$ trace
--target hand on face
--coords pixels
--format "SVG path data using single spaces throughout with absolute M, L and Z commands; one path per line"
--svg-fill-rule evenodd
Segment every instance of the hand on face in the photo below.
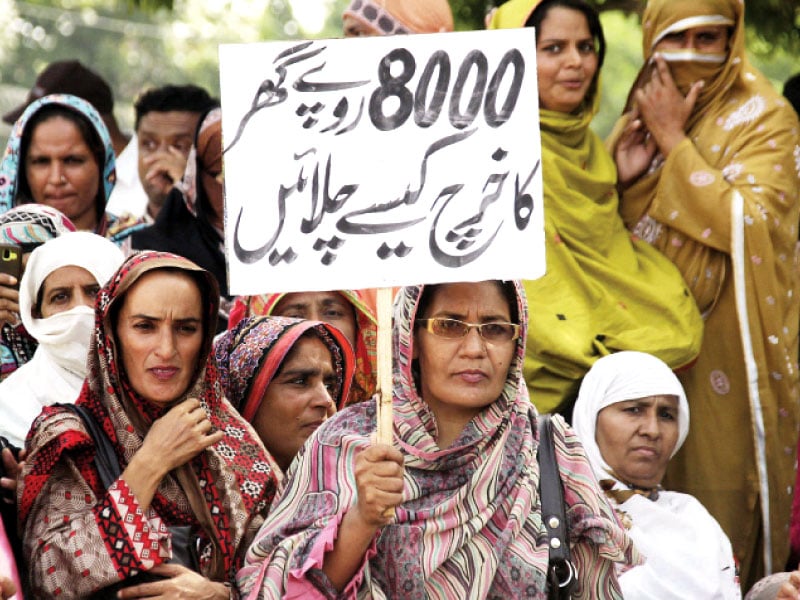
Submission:
M 358 491 L 358 501 L 353 510 L 368 527 L 379 528 L 391 522 L 394 516 L 394 508 L 402 502 L 403 480 L 404 468 L 402 455 L 396 448 L 383 444 L 375 444 L 360 452 L 355 458 L 355 473 Z
M 212 431 L 212 426 L 205 411 L 196 398 L 190 398 L 173 407 L 163 416 L 155 421 L 145 437 L 143 445 L 139 452 L 147 453 L 155 463 L 161 465 L 164 474 L 188 462 L 203 450 L 221 441 L 225 434 L 221 431 Z
M 187 162 L 187 156 L 180 150 L 172 146 L 168 146 L 142 158 L 142 165 L 144 169 L 143 184 L 150 197 L 158 197 L 165 199 L 172 187 L 183 178 Z
M 685 130 L 688 120 L 691 115 L 700 92 L 704 86 L 704 82 L 700 81 L 694 83 L 685 98 L 678 88 L 670 72 L 669 66 L 662 56 L 656 54 L 650 79 L 634 95 L 637 107 L 640 113 L 646 129 L 653 138 L 662 154 L 666 157 L 673 148 L 686 137 Z
M 648 169 L 655 155 L 657 148 L 657 144 L 644 125 L 643 121 L 640 117 L 638 109 L 634 109 L 631 113 L 617 145 L 614 156 L 618 174 L 618 182 L 623 188 L 629 185 Z
M 201 600 L 209 600 L 222 599 L 227 600 L 231 597 L 230 589 L 220 583 L 212 582 L 205 577 L 183 566 L 175 564 L 162 563 L 148 572 L 167 578 L 160 581 L 130 586 L 119 591 L 117 597 L 121 599 L 127 599 L 150 598 L 163 600 L 189 598 Z

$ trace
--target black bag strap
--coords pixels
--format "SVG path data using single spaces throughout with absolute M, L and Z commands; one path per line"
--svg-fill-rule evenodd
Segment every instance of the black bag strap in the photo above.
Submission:
M 94 440 L 96 451 L 95 462 L 103 485 L 107 489 L 118 479 L 121 473 L 121 468 L 111 441 L 87 407 L 80 405 L 63 403 L 58 405 L 69 410 L 81 418 L 90 436 Z
M 566 517 L 563 488 L 556 458 L 551 419 L 550 415 L 538 415 L 537 420 L 539 443 L 537 457 L 540 469 L 539 491 L 541 500 L 542 517 L 549 537 L 549 561 L 548 576 L 553 584 L 561 588 L 557 597 L 567 597 L 576 580 L 576 570 L 570 558 L 568 527 Z

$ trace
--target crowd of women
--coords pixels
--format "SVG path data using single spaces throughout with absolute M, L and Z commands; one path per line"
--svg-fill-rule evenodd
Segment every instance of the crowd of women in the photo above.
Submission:
M 544 190 L 547 275 L 536 281 L 489 281 L 405 286 L 395 294 L 392 330 L 392 444 L 376 442 L 376 321 L 371 290 L 342 290 L 229 298 L 219 231 L 223 228 L 221 128 L 218 108 L 202 117 L 184 177 L 169 196 L 167 217 L 124 238 L 123 225 L 104 210 L 114 182 L 115 154 L 97 110 L 74 95 L 48 95 L 34 102 L 18 117 L 0 168 L 0 241 L 20 251 L 24 271 L 0 275 L 2 480 L 0 535 L 0 598 L 447 598 L 571 598 L 786 599 L 800 597 L 800 573 L 791 573 L 789 522 L 797 470 L 799 277 L 796 251 L 800 213 L 800 125 L 792 109 L 748 63 L 744 49 L 744 6 L 740 0 L 649 0 L 643 15 L 644 63 L 619 123 L 606 144 L 589 128 L 598 106 L 606 41 L 596 11 L 583 0 L 509 0 L 487 16 L 488 28 L 535 27 Z M 353 0 L 342 18 L 348 36 L 451 31 L 453 20 L 446 1 Z M 163 247 L 185 234 L 194 249 L 190 256 Z M 554 489 L 563 515 L 544 508 Z

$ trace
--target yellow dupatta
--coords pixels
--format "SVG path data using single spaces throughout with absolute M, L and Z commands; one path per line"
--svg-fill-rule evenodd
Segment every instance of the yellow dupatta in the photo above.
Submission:
M 601 139 L 588 128 L 599 106 L 599 92 L 588 97 L 578 115 L 540 109 L 546 249 L 546 274 L 538 280 L 524 282 L 532 322 L 528 332 L 524 374 L 534 403 L 541 412 L 550 412 L 573 402 L 582 378 L 598 357 L 626 349 L 654 354 L 674 369 L 689 365 L 700 349 L 703 321 L 677 269 L 657 251 L 629 234 L 619 216 L 616 168 Z M 533 1 L 512 0 L 494 12 L 490 27 L 523 25 L 537 3 Z

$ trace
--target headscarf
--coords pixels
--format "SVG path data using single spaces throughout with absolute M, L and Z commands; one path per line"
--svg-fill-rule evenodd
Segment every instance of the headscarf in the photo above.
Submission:
M 597 417 L 601 410 L 619 402 L 658 395 L 669 395 L 678 397 L 678 422 L 679 436 L 670 457 L 675 455 L 685 440 L 689 430 L 689 406 L 681 383 L 665 363 L 652 355 L 635 351 L 623 351 L 600 358 L 596 361 L 583 380 L 573 412 L 573 426 L 584 447 L 586 454 L 598 480 L 613 479 L 626 486 L 631 482 L 621 482 L 602 456 L 595 437 Z
M 361 22 L 376 34 L 385 35 L 412 33 L 433 33 L 454 31 L 452 12 L 447 0 L 352 0 L 342 16 L 350 16 Z
M 355 368 L 354 379 L 348 396 L 344 400 L 344 405 L 371 399 L 377 388 L 377 367 L 376 363 L 377 343 L 377 321 L 374 311 L 367 303 L 364 290 L 337 290 L 353 307 L 356 317 L 356 327 Z M 232 329 L 244 318 L 255 315 L 270 316 L 286 293 L 275 293 L 262 295 L 235 297 L 227 328 Z
M 599 359 L 584 378 L 573 412 L 573 426 L 586 451 L 587 457 L 597 478 L 619 512 L 637 548 L 647 559 L 645 563 L 621 574 L 620 581 L 624 597 L 630 600 L 653 598 L 678 600 L 682 599 L 716 598 L 722 600 L 739 600 L 741 596 L 734 557 L 730 542 L 717 522 L 692 495 L 662 490 L 640 490 L 621 480 L 604 459 L 596 441 L 597 417 L 604 408 L 620 402 L 658 395 L 669 395 L 678 397 L 677 425 L 679 434 L 671 458 L 680 449 L 689 431 L 689 406 L 681 383 L 665 363 L 652 355 L 629 351 L 616 353 Z
M 208 213 L 211 209 L 207 197 L 200 180 L 200 173 L 204 171 L 208 173 L 223 173 L 221 110 L 219 107 L 208 112 L 199 124 L 195 142 L 191 148 L 188 156 L 184 175 L 178 186 L 182 193 L 185 204 L 190 213 L 195 217 L 208 219 Z M 217 181 L 221 192 L 222 184 Z
M 20 245 L 24 252 L 29 252 L 46 241 L 68 231 L 75 231 L 74 224 L 58 210 L 41 204 L 30 203 L 20 205 L 0 214 L 0 242 Z M 5 323 L 0 330 L 1 341 L 0 346 L 0 380 L 6 378 L 20 366 L 28 362 L 35 352 L 37 345 L 36 341 L 25 329 L 21 322 L 14 324 Z M 0 175 L 0 189 L 3 180 Z
M 467 424 L 450 448 L 440 449 L 437 444 L 437 425 L 432 411 L 417 392 L 413 365 L 415 322 L 423 286 L 402 288 L 395 299 L 393 327 L 394 441 L 404 456 L 405 468 L 403 502 L 395 509 L 395 519 L 376 536 L 377 544 L 367 555 L 368 563 L 345 593 L 350 597 L 366 598 L 402 597 L 413 598 L 544 598 L 548 553 L 538 495 L 537 441 L 534 435 L 536 417 L 522 381 L 527 309 L 521 284 L 508 282 L 513 290 L 512 314 L 517 313 L 523 334 L 514 343 L 514 354 L 500 396 Z M 249 551 L 237 582 L 242 593 L 250 598 L 301 597 L 290 593 L 291 584 L 321 562 L 321 556 L 315 553 L 343 513 L 355 503 L 356 482 L 352 467 L 355 455 L 366 447 L 376 425 L 374 403 L 366 402 L 344 408 L 321 426 L 296 460 L 285 491 Z M 581 449 L 561 419 L 554 419 L 558 460 L 564 481 L 567 512 L 581 589 L 591 590 L 592 597 L 613 598 L 618 594 L 612 574 L 614 561 L 634 560 L 633 549 L 599 491 Z
M 74 224 L 62 213 L 56 209 L 42 204 L 30 203 L 16 206 L 0 214 L 0 243 L 17 244 L 22 247 L 23 252 L 29 252 L 47 241 L 64 233 L 76 231 Z
M 223 440 L 203 451 L 161 481 L 150 506 L 169 525 L 193 525 L 201 534 L 200 568 L 202 573 L 218 581 L 229 581 L 235 570 L 238 547 L 252 520 L 264 510 L 274 492 L 275 468 L 253 430 L 226 401 L 218 382 L 213 361 L 207 362 L 211 348 L 219 294 L 214 277 L 186 259 L 169 253 L 141 252 L 129 257 L 101 290 L 95 308 L 95 331 L 89 351 L 89 374 L 76 404 L 87 407 L 111 440 L 123 470 L 142 446 L 143 440 L 154 420 L 165 414 L 170 407 L 158 407 L 141 398 L 134 390 L 123 369 L 113 318 L 128 291 L 146 274 L 161 269 L 173 269 L 191 275 L 200 287 L 204 309 L 203 342 L 194 379 L 185 392 L 171 406 L 190 398 L 198 398 L 214 429 L 227 432 Z M 91 458 L 95 448 L 74 416 L 64 417 L 62 408 L 52 407 L 44 410 L 28 438 L 29 456 L 23 490 L 19 500 L 20 520 L 24 523 L 35 504 L 49 501 L 39 496 L 60 456 L 67 452 L 80 467 L 81 475 L 98 498 L 103 492 Z M 118 577 L 140 568 L 127 556 L 117 566 Z M 199 482 L 211 482 L 215 485 L 203 485 Z
M 51 105 L 60 105 L 72 110 L 87 119 L 98 135 L 104 148 L 104 162 L 100 167 L 100 182 L 102 194 L 99 194 L 97 210 L 98 228 L 97 233 L 105 235 L 104 211 L 116 179 L 115 164 L 115 155 L 108 131 L 101 117 L 91 104 L 80 98 L 67 94 L 51 94 L 35 101 L 30 104 L 13 126 L 0 168 L 0 214 L 17 205 L 32 201 L 32 198 L 19 198 L 20 178 L 24 176 L 24 157 L 20 156 L 22 139 L 29 121 L 42 108 Z
M 534 403 L 541 412 L 570 409 L 582 378 L 599 357 L 625 350 L 639 350 L 659 357 L 672 368 L 686 367 L 699 354 L 702 338 L 702 321 L 696 306 L 675 266 L 648 244 L 630 235 L 618 213 L 617 175 L 615 163 L 598 136 L 589 127 L 599 107 L 599 90 L 591 86 L 581 106 L 573 114 L 539 108 L 545 214 L 546 274 L 537 280 L 524 283 L 531 313 L 537 316 L 537 326 L 528 332 L 525 377 Z M 492 17 L 492 26 L 523 26 L 537 4 L 534 0 L 512 0 L 499 7 Z
M 301 336 L 311 329 L 331 353 L 333 367 L 337 380 L 337 391 L 334 397 L 334 405 L 341 406 L 348 394 L 354 369 L 354 357 L 348 341 L 336 327 L 323 322 L 283 317 L 259 317 L 246 318 L 215 340 L 214 353 L 221 383 L 227 398 L 246 420 L 253 422 L 263 399 L 264 394 L 287 355 Z
M 79 266 L 90 272 L 99 285 L 103 285 L 122 263 L 124 256 L 117 246 L 104 238 L 89 232 L 69 232 L 38 247 L 31 254 L 21 281 L 19 302 L 21 318 L 26 331 L 36 340 L 38 346 L 32 359 L 16 370 L 0 384 L 0 411 L 3 415 L 0 432 L 21 447 L 32 423 L 43 407 L 58 403 L 72 403 L 77 399 L 87 372 L 87 352 L 94 327 L 94 311 L 91 307 L 80 305 L 44 318 L 35 318 L 32 313 L 46 278 L 56 270 L 66 266 Z

